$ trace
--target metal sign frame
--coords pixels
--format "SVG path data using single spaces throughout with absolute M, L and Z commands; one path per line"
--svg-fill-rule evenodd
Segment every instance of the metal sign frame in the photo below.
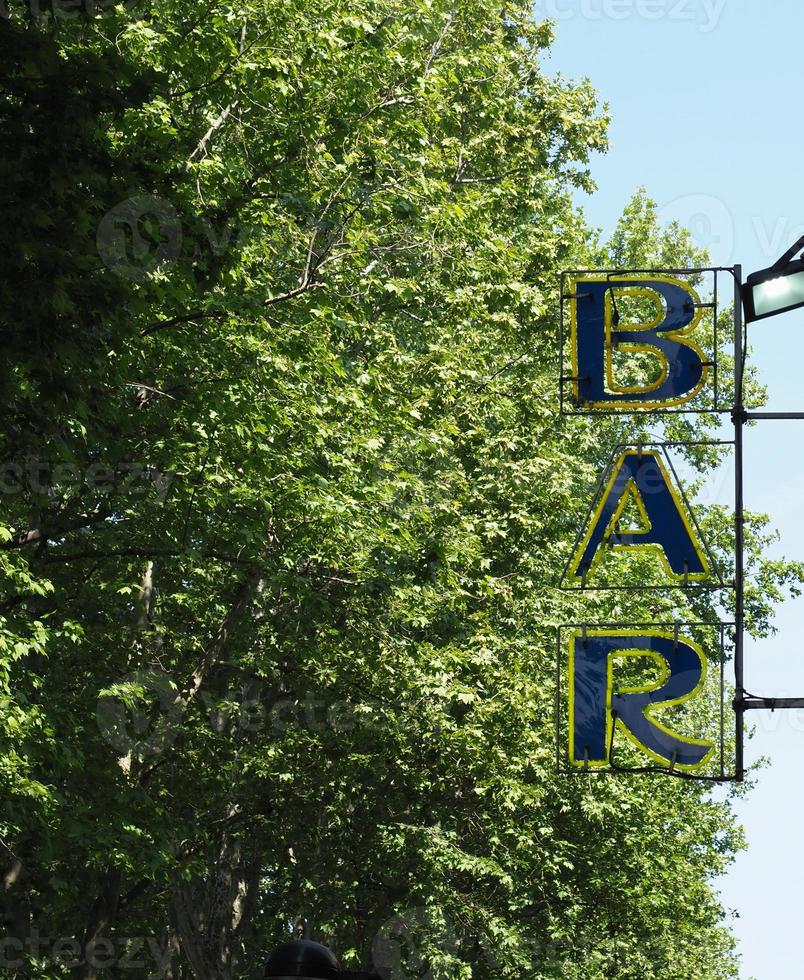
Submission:
M 721 401 L 720 358 L 721 334 L 718 321 L 721 310 L 719 298 L 722 292 L 720 280 L 723 275 L 734 274 L 734 269 L 727 267 L 711 267 L 699 269 L 653 269 L 621 270 L 600 269 L 596 270 L 568 270 L 560 274 L 560 313 L 558 343 L 558 354 L 560 370 L 559 393 L 561 415 L 578 416 L 619 416 L 628 414 L 660 416 L 664 415 L 729 414 L 734 406 Z M 646 280 L 666 277 L 679 278 L 712 276 L 712 301 L 697 304 L 698 309 L 711 310 L 712 322 L 712 360 L 704 362 L 704 366 L 712 370 L 712 403 L 693 407 L 610 409 L 585 409 L 567 394 L 567 387 L 578 381 L 571 370 L 567 373 L 568 356 L 567 345 L 571 332 L 568 328 L 566 311 L 568 303 L 577 301 L 577 295 L 567 289 L 567 283 L 585 277 L 606 277 L 614 287 L 618 281 L 612 277 L 640 277 Z
M 669 451 L 674 448 L 699 447 L 734 447 L 734 442 L 717 440 L 708 441 L 674 442 L 657 441 L 640 442 L 636 445 L 624 443 L 615 446 L 607 464 L 600 476 L 591 502 L 585 515 L 584 522 L 577 534 L 570 554 L 563 568 L 558 587 L 565 592 L 631 592 L 642 593 L 676 591 L 680 590 L 689 593 L 733 590 L 734 584 L 725 580 L 717 560 L 710 547 L 697 519 Z M 661 453 L 674 480 L 683 505 L 703 546 L 715 579 L 712 584 L 679 584 L 628 586 L 614 586 L 583 583 L 575 585 L 569 584 L 571 564 L 590 522 L 617 460 L 623 451 L 635 449 L 656 450 Z

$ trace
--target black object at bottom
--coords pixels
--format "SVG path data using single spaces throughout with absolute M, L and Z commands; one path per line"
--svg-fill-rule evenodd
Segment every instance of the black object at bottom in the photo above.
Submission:
M 311 940 L 299 940 L 284 943 L 275 950 L 266 962 L 263 975 L 265 980 L 383 980 L 378 974 L 360 971 L 343 970 L 334 954 L 327 947 Z

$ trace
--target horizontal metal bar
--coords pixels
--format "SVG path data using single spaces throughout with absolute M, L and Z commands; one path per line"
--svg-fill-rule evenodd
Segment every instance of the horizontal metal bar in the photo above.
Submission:
M 709 267 L 702 269 L 675 269 L 659 268 L 629 270 L 625 272 L 621 269 L 580 269 L 563 271 L 561 275 L 571 277 L 579 275 L 617 275 L 623 277 L 639 274 L 690 275 L 696 275 L 719 272 L 734 274 L 734 267 Z
M 579 592 L 590 594 L 596 592 L 650 593 L 671 592 L 682 592 L 695 594 L 706 593 L 712 593 L 720 591 L 731 591 L 735 589 L 734 583 L 717 584 L 698 586 L 670 585 L 640 586 L 601 586 L 583 585 L 569 586 L 557 586 L 559 591 L 568 593 Z
M 743 710 L 763 710 L 804 709 L 804 698 L 747 698 L 743 700 L 734 702 L 736 707 L 742 707 Z
M 712 440 L 690 441 L 666 441 L 653 440 L 640 442 L 621 443 L 614 447 L 615 453 L 621 450 L 629 450 L 638 449 L 640 445 L 644 448 L 654 447 L 658 448 L 717 447 L 723 447 L 734 446 L 734 440 Z
M 633 416 L 638 417 L 661 416 L 698 415 L 732 415 L 733 407 L 723 408 L 713 408 L 683 409 L 648 409 L 604 410 L 570 411 L 565 409 L 561 414 L 572 417 L 618 417 Z
M 736 624 L 732 622 L 704 622 L 698 621 L 692 622 L 680 620 L 671 622 L 655 622 L 648 623 L 640 622 L 620 622 L 616 623 L 606 622 L 566 623 L 558 625 L 557 629 L 562 631 L 566 630 L 589 629 L 619 629 L 623 628 L 646 629 L 659 628 L 673 630 L 677 622 L 682 627 L 709 628 L 718 630 L 733 628 Z
M 572 768 L 562 765 L 557 769 L 560 775 L 573 778 L 584 777 L 597 779 L 614 778 L 627 775 L 668 776 L 693 782 L 712 783 L 731 783 L 739 781 L 737 775 L 708 776 L 674 770 L 664 767 L 631 767 L 627 768 L 618 766 L 607 769 L 590 769 L 588 772 L 581 768 Z
M 754 420 L 800 420 L 804 419 L 804 412 L 746 412 L 744 418 L 749 421 Z

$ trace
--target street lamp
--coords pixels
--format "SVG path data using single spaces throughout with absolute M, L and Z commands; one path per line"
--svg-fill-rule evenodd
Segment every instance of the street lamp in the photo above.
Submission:
M 266 962 L 263 976 L 265 980 L 382 980 L 377 974 L 364 972 L 343 970 L 334 954 L 326 946 L 308 939 L 282 943 L 271 955 Z
M 756 321 L 804 306 L 804 259 L 794 257 L 800 253 L 804 247 L 804 236 L 788 249 L 772 267 L 750 274 L 742 288 L 742 296 L 747 323 Z
M 804 244 L 803 235 L 770 268 L 753 273 L 741 284 L 741 266 L 734 267 L 736 285 L 735 308 L 735 400 L 733 419 L 735 427 L 736 517 L 736 557 L 735 572 L 736 594 L 735 618 L 736 630 L 735 655 L 736 693 L 734 704 L 737 719 L 736 766 L 738 781 L 744 778 L 744 743 L 743 728 L 745 711 L 751 710 L 804 709 L 804 698 L 778 698 L 756 697 L 747 693 L 744 684 L 745 571 L 744 566 L 744 542 L 745 528 L 743 474 L 744 461 L 743 434 L 746 423 L 763 420 L 804 420 L 804 412 L 765 412 L 747 411 L 743 402 L 743 389 L 746 351 L 743 342 L 743 315 L 748 323 L 804 307 L 804 260 L 800 257 Z

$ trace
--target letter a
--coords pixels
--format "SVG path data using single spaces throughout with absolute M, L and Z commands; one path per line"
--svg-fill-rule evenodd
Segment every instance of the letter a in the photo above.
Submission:
M 608 545 L 618 549 L 650 549 L 658 554 L 668 576 L 675 582 L 700 581 L 709 578 L 711 573 L 705 550 L 698 538 L 679 492 L 663 464 L 659 451 L 626 450 L 614 466 L 611 477 L 584 536 L 569 566 L 569 576 L 572 581 L 586 583 L 598 567 Z M 622 520 L 629 503 L 636 504 L 642 527 L 623 529 Z

